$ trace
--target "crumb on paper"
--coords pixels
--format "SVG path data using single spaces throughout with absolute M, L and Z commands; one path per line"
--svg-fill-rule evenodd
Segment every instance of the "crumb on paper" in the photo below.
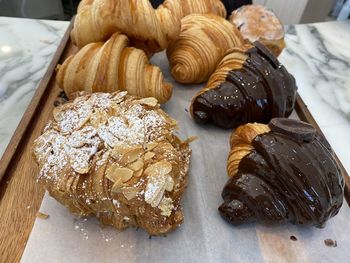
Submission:
M 325 239 L 324 242 L 326 246 L 331 247 L 337 247 L 337 241 L 332 239 Z
M 30 209 L 32 207 L 29 205 L 28 204 L 27 209 Z
M 290 239 L 293 241 L 297 241 L 298 240 L 296 236 L 292 235 L 291 237 L 290 235 Z
M 49 218 L 49 215 L 41 212 L 38 212 L 37 215 L 38 218 L 45 220 Z
M 188 110 L 189 109 L 185 108 L 185 112 L 188 112 Z

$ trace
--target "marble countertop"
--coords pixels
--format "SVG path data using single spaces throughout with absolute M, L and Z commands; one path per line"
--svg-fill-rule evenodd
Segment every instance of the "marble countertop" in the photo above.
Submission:
M 345 22 L 332 22 L 304 25 L 289 26 L 286 35 L 286 48 L 279 59 L 296 78 L 300 94 L 346 168 L 350 173 L 350 151 L 347 141 L 350 131 L 350 51 L 348 43 L 350 43 L 350 21 Z M 1 157 L 33 95 L 35 90 L 44 74 L 69 23 L 61 21 L 48 21 L 14 18 L 0 17 L 0 151 Z

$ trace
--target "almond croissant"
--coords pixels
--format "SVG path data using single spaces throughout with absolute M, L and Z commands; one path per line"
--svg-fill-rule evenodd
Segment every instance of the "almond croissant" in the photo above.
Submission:
M 177 40 L 171 43 L 167 50 L 167 57 L 168 57 L 172 75 L 177 82 L 191 84 L 207 81 L 210 76 L 214 71 L 217 65 L 223 57 L 228 49 L 243 45 L 244 42 L 237 28 L 223 18 L 212 14 L 192 14 L 182 18 L 181 32 Z
M 221 1 L 219 0 L 166 0 L 161 6 L 166 8 L 170 10 L 177 18 L 181 19 L 186 16 L 190 14 L 203 14 L 210 13 L 218 15 L 225 18 L 226 16 L 226 11 L 225 7 Z
M 193 98 L 190 111 L 196 122 L 204 124 L 211 122 L 221 127 L 226 128 L 238 127 L 240 125 L 251 122 L 268 123 L 272 117 L 287 117 L 293 112 L 297 91 L 297 86 L 294 78 L 267 48 L 258 42 L 253 45 L 247 45 L 229 50 L 218 66 L 215 71 L 211 76 L 206 86 Z
M 97 92 L 113 92 L 117 90 L 126 90 L 129 94 L 141 97 L 155 97 L 160 103 L 164 103 L 171 98 L 172 88 L 171 84 L 164 82 L 163 75 L 159 68 L 150 64 L 146 55 L 143 51 L 129 46 L 128 38 L 120 33 L 116 33 L 105 43 L 92 43 L 79 50 L 78 53 L 66 59 L 64 63 L 58 67 L 57 80 L 59 86 L 64 89 L 68 97 L 72 97 L 72 94 L 78 91 Z
M 344 180 L 340 169 L 334 157 L 333 151 L 322 135 L 318 134 L 310 124 L 296 120 L 283 118 L 273 118 L 269 125 L 253 123 L 241 126 L 231 135 L 231 151 L 229 155 L 227 167 L 228 175 L 231 177 L 223 189 L 222 196 L 224 201 L 219 210 L 224 219 L 233 224 L 239 224 L 256 221 L 265 224 L 282 224 L 288 222 L 295 224 L 312 225 L 319 227 L 324 227 L 326 221 L 338 213 L 343 202 L 344 192 Z
M 173 133 L 177 122 L 170 118 L 159 106 L 154 98 L 137 99 L 124 91 L 112 93 L 95 93 L 82 96 L 54 109 L 53 120 L 48 123 L 43 133 L 34 143 L 34 155 L 40 169 L 37 179 L 55 199 L 67 207 L 70 211 L 78 216 L 87 216 L 94 215 L 104 224 L 113 226 L 120 230 L 133 226 L 138 226 L 144 229 L 151 235 L 160 235 L 174 230 L 184 219 L 181 203 L 181 199 L 187 183 L 187 176 L 191 152 L 188 141 L 183 142 Z
M 178 36 L 180 29 L 180 20 L 166 8 L 159 8 L 155 10 L 152 6 L 149 0 L 94 0 L 93 2 L 87 1 L 80 7 L 74 22 L 74 27 L 72 31 L 71 36 L 73 43 L 79 47 L 82 47 L 89 43 L 101 41 L 104 41 L 114 33 L 119 31 L 127 35 L 136 46 L 144 46 L 148 52 L 156 52 L 166 48 L 169 42 Z

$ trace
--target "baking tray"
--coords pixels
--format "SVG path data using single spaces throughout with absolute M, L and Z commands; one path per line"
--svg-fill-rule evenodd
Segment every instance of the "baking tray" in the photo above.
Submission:
M 185 208 L 185 224 L 167 237 L 166 242 L 158 238 L 146 242 L 138 241 L 145 238 L 145 233 L 131 229 L 121 233 L 110 229 L 101 236 L 108 236 L 111 231 L 119 234 L 109 242 L 108 237 L 104 240 L 109 243 L 122 242 L 119 246 L 128 246 L 128 250 L 117 250 L 121 259 L 137 262 L 144 260 L 157 262 L 167 259 L 169 263 L 175 260 L 208 261 L 225 261 L 234 256 L 230 253 L 236 253 L 237 262 L 263 259 L 271 262 L 297 258 L 296 249 L 300 247 L 309 248 L 303 241 L 296 242 L 289 246 L 289 236 L 280 237 L 284 227 L 288 233 L 293 229 L 307 240 L 311 230 L 305 230 L 292 226 L 269 228 L 253 225 L 244 226 L 234 229 L 225 222 L 217 221 L 216 215 L 211 219 L 221 201 L 220 192 L 227 179 L 226 170 L 226 160 L 229 149 L 228 138 L 231 131 L 219 129 L 213 126 L 199 126 L 193 122 L 188 111 L 190 100 L 201 86 L 183 86 L 178 84 L 171 78 L 168 68 L 168 64 L 164 52 L 156 55 L 151 60 L 162 69 L 166 79 L 174 84 L 174 94 L 172 100 L 163 106 L 164 110 L 179 121 L 179 134 L 183 139 L 187 136 L 199 136 L 199 140 L 192 145 L 193 153 L 189 186 L 183 203 Z M 38 171 L 31 152 L 32 143 L 39 135 L 51 115 L 55 100 L 61 91 L 55 82 L 55 71 L 56 65 L 63 62 L 68 55 L 76 53 L 77 49 L 71 42 L 69 36 L 74 21 L 72 21 L 58 48 L 56 53 L 31 102 L 12 138 L 0 162 L 0 212 L 2 216 L 0 220 L 0 243 L 1 261 L 8 262 L 17 261 L 21 258 L 31 232 L 45 192 L 34 181 Z M 33 232 L 42 231 L 51 234 L 50 224 L 60 225 L 64 220 L 56 221 L 61 216 L 72 221 L 80 229 L 90 227 L 92 231 L 98 232 L 100 228 L 95 220 L 87 222 L 75 219 L 57 203 L 46 196 L 41 208 L 50 214 L 50 219 L 43 224 L 37 221 Z M 310 123 L 321 133 L 320 129 L 300 96 L 298 95 L 293 117 Z M 39 253 L 35 254 L 35 244 L 45 247 L 41 242 L 41 236 L 36 234 L 30 241 L 23 259 L 28 261 L 28 257 L 40 261 Z M 346 200 L 350 205 L 350 178 L 338 158 L 336 157 L 345 177 L 346 185 Z M 234 232 L 239 229 L 241 234 L 247 232 L 246 238 L 237 235 L 238 242 L 234 235 L 227 240 L 220 240 L 228 230 Z M 96 240 L 90 244 L 92 253 L 87 253 L 81 260 L 100 255 L 100 251 L 93 250 L 100 242 Z M 258 248 L 260 257 L 254 252 L 247 254 L 247 247 Z M 172 250 L 171 242 L 183 242 L 182 246 L 173 246 L 180 251 Z M 252 236 L 252 228 L 259 229 L 260 235 Z M 188 232 L 185 239 L 178 239 L 184 231 Z M 69 250 L 64 256 L 75 258 L 76 254 L 69 255 Z M 63 248 L 67 243 L 58 238 Z M 219 252 L 217 243 L 222 243 L 222 248 Z M 212 231 L 217 231 L 217 236 L 212 236 Z M 201 218 L 202 222 L 192 222 Z M 76 244 L 74 254 L 80 244 Z M 217 244 L 209 247 L 210 242 Z M 139 248 L 145 255 L 138 253 Z M 160 250 L 157 255 L 153 250 Z M 57 226 L 58 234 L 62 233 Z M 52 247 L 46 247 L 49 252 Z M 201 207 L 196 209 L 196 204 Z M 143 247 L 138 247 L 141 242 Z

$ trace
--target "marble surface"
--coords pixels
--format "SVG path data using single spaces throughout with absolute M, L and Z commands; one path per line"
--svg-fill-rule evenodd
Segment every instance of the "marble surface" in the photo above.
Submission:
M 50 62 L 63 35 L 69 24 L 68 22 L 58 21 L 47 21 L 27 19 L 0 17 L 0 157 L 2 156 L 12 136 L 33 96 L 37 86 L 45 73 Z
M 306 25 L 302 25 L 290 26 L 287 31 L 286 40 L 287 47 L 281 55 L 280 60 L 295 77 L 297 82 L 300 94 L 304 101 L 345 167 L 350 174 L 350 150 L 348 146 L 348 142 L 350 133 L 350 31 L 350 20 L 342 22 L 329 22 Z

